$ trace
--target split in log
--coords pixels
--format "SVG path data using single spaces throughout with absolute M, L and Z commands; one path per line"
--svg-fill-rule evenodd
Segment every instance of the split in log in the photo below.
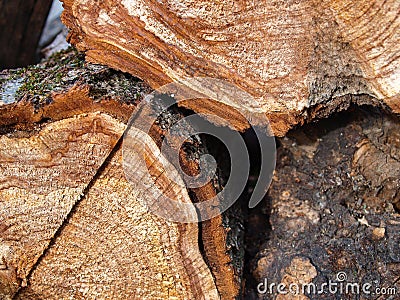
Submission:
M 351 1 L 347 0 L 335 1 L 331 0 L 275 1 L 260 0 L 219 2 L 204 0 L 198 1 L 188 0 L 182 1 L 170 0 L 158 2 L 145 0 L 104 1 L 100 3 L 80 0 L 64 0 L 63 22 L 71 29 L 69 41 L 85 52 L 88 60 L 104 64 L 130 73 L 143 79 L 155 88 L 175 80 L 200 91 L 203 87 L 196 78 L 202 76 L 226 80 L 240 87 L 255 99 L 241 99 L 239 104 L 225 100 L 224 105 L 207 100 L 185 103 L 186 107 L 198 112 L 211 112 L 227 119 L 236 128 L 243 130 L 249 126 L 240 120 L 240 115 L 249 116 L 261 110 L 267 116 L 276 135 L 283 135 L 295 125 L 316 117 L 326 116 L 334 111 L 346 109 L 352 103 L 388 106 L 395 112 L 400 113 L 399 102 L 400 80 L 400 43 L 398 28 L 400 24 L 400 3 L 396 0 Z
M 141 190 L 134 186 L 125 178 L 122 166 L 122 155 L 120 150 L 116 150 L 98 175 L 92 181 L 83 199 L 75 207 L 72 215 L 63 226 L 62 230 L 32 273 L 28 287 L 21 290 L 18 295 L 18 299 L 47 298 L 67 298 L 138 299 L 148 298 L 155 299 L 175 298 L 180 299 L 217 299 L 218 295 L 213 279 L 197 247 L 198 235 L 197 224 L 182 224 L 169 222 L 148 212 L 141 203 L 153 193 L 149 190 Z M 169 189 L 168 193 L 176 193 L 190 201 L 186 191 Z M 101 120 L 93 120 L 92 115 L 87 116 L 100 125 Z M 165 181 L 162 175 L 158 180 Z M 164 170 L 157 170 L 162 174 Z
M 233 230 L 229 229 L 229 215 L 218 216 L 202 226 L 200 235 L 197 223 L 174 223 L 153 215 L 143 205 L 153 193 L 133 185 L 126 178 L 122 167 L 121 140 L 129 118 L 136 105 L 150 89 L 146 85 L 129 75 L 82 61 L 82 56 L 73 51 L 59 53 L 45 63 L 25 69 L 5 71 L 0 74 L 1 93 L 0 120 L 1 131 L 0 142 L 1 178 L 0 195 L 0 291 L 1 297 L 23 299 L 80 297 L 102 299 L 116 298 L 193 299 L 233 299 L 239 294 L 241 257 L 236 256 L 228 249 Z M 154 154 L 168 128 L 155 125 L 152 129 L 148 155 L 153 161 L 150 168 L 157 179 L 153 185 L 187 202 L 191 201 L 185 188 L 168 182 L 168 173 L 157 162 L 167 160 Z M 206 146 L 191 145 L 191 155 L 181 152 L 183 165 L 188 174 L 195 174 L 199 166 L 192 157 L 207 152 Z M 217 189 L 211 184 L 190 192 L 199 201 L 217 193 Z M 161 118 L 161 123 L 175 122 L 179 115 L 168 111 Z

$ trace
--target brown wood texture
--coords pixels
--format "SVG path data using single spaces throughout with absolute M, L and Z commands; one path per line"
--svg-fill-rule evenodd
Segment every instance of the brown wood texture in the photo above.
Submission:
M 66 53 L 45 63 L 22 72 L 0 73 L 2 91 L 9 81 L 13 82 L 19 78 L 34 89 L 22 88 L 23 92 L 15 93 L 16 101 L 8 104 L 0 102 L 0 267 L 0 298 L 33 299 L 61 299 L 70 298 L 101 299 L 218 299 L 220 294 L 211 271 L 200 252 L 198 223 L 183 224 L 170 222 L 149 212 L 142 203 L 157 194 L 152 189 L 162 188 L 165 192 L 186 202 L 191 201 L 185 188 L 171 182 L 159 161 L 168 161 L 161 156 L 156 156 L 158 144 L 148 137 L 147 157 L 152 175 L 157 178 L 150 189 L 144 190 L 127 181 L 122 165 L 121 139 L 135 104 L 131 97 L 137 93 L 145 93 L 148 89 L 145 85 L 134 92 L 142 84 L 130 76 L 91 64 L 82 65 L 74 57 L 74 53 Z M 40 93 L 47 78 L 52 78 L 52 71 L 60 75 L 61 81 L 44 93 Z M 213 229 L 225 233 L 221 223 Z M 227 250 L 223 244 L 220 256 Z M 142 170 L 133 169 L 134 175 Z M 30 75 L 39 82 L 33 83 Z M 236 289 L 230 293 L 238 293 L 238 285 Z M 107 89 L 110 83 L 114 89 Z
M 242 226 L 243 212 L 238 202 L 227 211 L 201 223 L 200 227 L 201 231 L 202 253 L 213 275 L 217 289 L 221 299 L 236 299 L 241 296 L 242 272 L 244 261 L 244 254 L 241 253 L 242 249 L 234 249 L 237 253 L 232 252 L 232 244 L 242 243 L 243 235 L 239 234 L 229 234 L 232 231 L 236 232 L 238 227 Z M 208 142 L 200 139 L 201 141 L 191 142 L 180 149 L 179 156 L 181 166 L 184 172 L 191 176 L 197 175 L 200 171 L 199 161 L 192 156 L 207 154 L 212 154 L 215 158 L 215 143 Z M 169 126 L 174 124 L 171 120 L 181 120 L 184 116 L 182 112 L 178 109 L 171 109 L 164 113 L 164 119 L 169 120 L 169 125 L 166 121 L 163 127 L 155 126 L 150 134 L 160 148 L 163 141 L 161 137 L 169 135 L 168 144 L 175 144 L 180 139 L 182 134 L 185 136 L 191 136 L 185 133 L 191 125 L 184 121 L 180 126 L 177 136 L 171 134 Z M 201 187 L 188 189 L 193 202 L 199 202 L 206 201 L 213 198 L 222 190 L 221 186 L 213 180 Z M 195 153 L 183 149 L 188 145 L 196 149 Z M 210 207 L 207 213 L 211 213 L 211 210 L 216 208 Z M 213 152 L 210 153 L 209 147 L 213 148 Z M 224 179 L 216 177 L 220 181 Z M 231 241 L 235 239 L 241 242 Z M 224 163 L 219 161 L 220 165 Z
M 18 294 L 19 299 L 40 297 L 58 299 L 68 298 L 137 299 L 149 298 L 154 299 L 214 299 L 219 297 L 211 275 L 197 247 L 198 229 L 196 224 L 179 224 L 166 221 L 149 213 L 141 203 L 143 198 L 147 200 L 152 194 L 151 190 L 146 191 L 139 189 L 126 180 L 122 168 L 122 158 L 121 151 L 116 151 L 100 174 L 93 182 L 84 198 L 75 209 L 74 214 L 68 221 L 52 246 L 32 273 L 29 286 Z M 172 190 L 170 192 L 190 200 L 185 190 Z M 158 180 L 166 182 L 161 175 Z
M 19 280 L 24 280 L 35 263 L 49 243 L 53 235 L 62 224 L 72 207 L 78 200 L 86 187 L 114 146 L 123 131 L 124 127 L 120 124 L 113 122 L 112 118 L 100 115 L 88 115 L 64 120 L 47 126 L 38 133 L 29 137 L 9 136 L 1 136 L 1 188 L 2 248 L 3 263 L 10 279 L 9 286 L 18 286 Z M 92 126 L 97 122 L 98 126 L 94 130 Z
M 37 48 L 43 27 L 53 0 L 19 0 L 15 1 L 1 0 L 0 5 L 0 69 L 21 67 L 38 62 L 37 52 Z
M 400 4 L 397 0 L 349 1 L 311 0 L 293 1 L 228 1 L 218 2 L 205 0 L 163 1 L 134 0 L 93 2 L 80 0 L 64 0 L 63 22 L 71 29 L 69 40 L 81 50 L 85 51 L 88 59 L 136 75 L 156 87 L 172 81 L 178 81 L 201 91 L 195 76 L 204 76 L 226 80 L 240 87 L 253 96 L 254 100 L 242 99 L 239 106 L 226 100 L 224 106 L 208 100 L 187 103 L 187 107 L 200 112 L 213 112 L 230 120 L 234 127 L 244 130 L 248 125 L 239 117 L 251 115 L 260 110 L 268 116 L 275 134 L 282 135 L 295 125 L 313 117 L 324 116 L 333 111 L 344 109 L 351 103 L 363 103 L 387 105 L 399 113 L 400 69 L 399 22 Z M 365 98 L 363 94 L 374 96 Z

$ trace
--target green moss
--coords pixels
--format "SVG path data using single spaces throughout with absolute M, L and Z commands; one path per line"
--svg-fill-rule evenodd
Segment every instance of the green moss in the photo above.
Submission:
M 57 53 L 42 63 L 13 71 L 13 77 L 24 77 L 23 82 L 16 94 L 16 98 L 20 99 L 26 96 L 30 97 L 39 105 L 44 101 L 48 102 L 51 92 L 64 89 L 66 85 L 68 86 L 74 83 L 68 75 L 71 70 L 83 68 L 85 63 L 83 55 L 79 53 L 73 48 L 68 49 Z
M 24 68 L 0 72 L 0 87 L 2 87 L 4 82 L 18 79 L 21 85 L 15 94 L 16 101 L 26 97 L 33 103 L 36 109 L 51 102 L 53 92 L 64 91 L 78 83 L 90 85 L 90 95 L 96 100 L 106 99 L 111 97 L 127 103 L 131 103 L 139 101 L 142 97 L 144 93 L 150 92 L 150 89 L 138 79 L 128 74 L 110 69 L 105 66 L 85 62 L 83 54 L 71 47 L 68 49 L 57 53 L 46 60 L 39 64 Z

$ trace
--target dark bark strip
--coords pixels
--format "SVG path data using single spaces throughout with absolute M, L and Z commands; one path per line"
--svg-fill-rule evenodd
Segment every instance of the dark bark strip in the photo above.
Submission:
M 17 0 L 13 1 L 5 0 L 0 0 L 0 69 L 8 68 L 12 68 L 24 66 L 37 62 L 36 50 L 44 24 L 53 0 Z

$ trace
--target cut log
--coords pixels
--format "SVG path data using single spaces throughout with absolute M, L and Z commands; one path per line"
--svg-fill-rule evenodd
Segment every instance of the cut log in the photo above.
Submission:
M 171 222 L 151 213 L 143 203 L 159 203 L 159 190 L 186 203 L 203 201 L 218 193 L 220 178 L 200 188 L 185 189 L 176 167 L 160 149 L 166 132 L 177 116 L 169 112 L 146 134 L 138 132 L 136 137 L 145 140 L 145 167 L 132 155 L 130 177 L 125 177 L 121 140 L 129 118 L 148 87 L 130 76 L 101 66 L 83 62 L 82 57 L 64 53 L 46 63 L 31 68 L 1 73 L 0 132 L 0 169 L 0 297 L 20 299 L 56 298 L 121 298 L 234 299 L 239 297 L 243 248 L 235 237 L 244 217 L 224 214 L 201 224 Z M 177 1 L 115 0 L 92 3 L 82 0 L 65 0 L 64 22 L 71 28 L 70 41 L 86 52 L 87 58 L 139 76 L 155 87 L 176 80 L 201 93 L 197 100 L 179 104 L 198 112 L 226 118 L 227 122 L 209 116 L 209 121 L 242 131 L 250 126 L 247 121 L 267 116 L 276 135 L 283 135 L 294 125 L 347 108 L 352 103 L 387 106 L 399 113 L 399 63 L 398 28 L 399 4 L 395 0 L 357 1 L 263 1 L 241 2 Z M 379 169 L 388 161 L 397 166 L 399 157 L 389 149 L 378 147 L 373 133 L 355 134 L 356 123 L 347 129 L 344 142 L 337 130 L 325 145 L 315 136 L 302 147 L 294 147 L 295 140 L 282 139 L 281 151 L 289 151 L 288 158 L 281 154 L 283 167 L 277 172 L 270 192 L 271 202 L 270 221 L 274 231 L 268 244 L 269 254 L 259 248 L 254 270 L 255 279 L 260 281 L 270 276 L 277 282 L 313 282 L 335 274 L 343 266 L 349 274 L 364 275 L 369 266 L 379 268 L 382 264 L 363 264 L 351 269 L 352 257 L 375 258 L 386 249 L 391 262 L 398 262 L 398 234 L 393 234 L 398 226 L 398 172 Z M 381 241 L 373 251 L 365 225 L 372 221 L 363 208 L 343 199 L 347 195 L 359 195 L 367 203 L 375 203 L 372 191 L 390 198 L 390 217 L 380 215 L 370 238 Z M 240 97 L 229 89 L 213 91 L 222 98 L 220 103 L 210 99 L 202 80 L 195 76 L 207 76 L 228 81 L 248 92 L 253 98 Z M 207 146 L 192 143 L 189 147 L 196 153 L 179 149 L 179 160 L 188 175 L 197 175 L 200 155 L 207 152 Z M 350 238 L 365 243 L 365 256 L 342 255 Z M 353 191 L 352 171 L 357 172 L 366 180 L 362 191 Z M 316 163 L 335 166 L 325 181 Z M 378 168 L 377 175 L 388 184 L 383 189 L 375 178 L 374 165 Z M 357 145 L 351 144 L 353 137 L 369 136 Z M 349 187 L 350 194 L 340 188 L 344 181 Z M 315 180 L 322 187 L 321 191 L 311 185 Z M 328 203 L 322 192 L 335 199 Z M 140 174 L 150 173 L 152 180 Z M 370 168 L 371 157 L 377 161 Z M 329 243 L 332 236 L 339 240 Z M 132 186 L 132 176 L 138 183 Z
M 240 87 L 250 94 L 254 99 L 241 99 L 238 104 L 225 99 L 222 104 L 209 100 L 200 100 L 183 104 L 198 112 L 211 112 L 227 119 L 234 127 L 243 130 L 249 126 L 239 116 L 247 116 L 262 111 L 268 116 L 275 134 L 282 135 L 294 125 L 316 117 L 328 115 L 332 111 L 346 109 L 351 102 L 387 105 L 395 112 L 399 113 L 400 69 L 400 41 L 398 28 L 400 24 L 400 2 L 395 0 L 319 1 L 308 0 L 298 1 L 238 1 L 218 2 L 205 0 L 163 1 L 134 0 L 93 2 L 80 0 L 64 0 L 63 22 L 71 29 L 69 40 L 81 50 L 85 51 L 88 59 L 138 76 L 155 88 L 172 81 L 181 82 L 200 92 L 204 87 L 196 79 L 199 75 L 226 80 Z
M 50 124 L 35 134 L 28 136 L 22 132 L 16 132 L 12 135 L 2 136 L 0 142 L 2 151 L 0 155 L 1 167 L 1 189 L 0 198 L 2 251 L 3 263 L 5 268 L 2 272 L 7 273 L 10 279 L 9 283 L 9 291 L 15 292 L 15 287 L 19 286 L 19 280 L 24 280 L 49 243 L 50 239 L 61 225 L 69 212 L 81 196 L 85 189 L 115 145 L 124 129 L 123 125 L 116 122 L 110 117 L 106 115 L 82 115 L 75 118 L 67 119 Z M 92 127 L 97 123 L 97 129 Z
M 154 193 L 150 190 L 142 190 L 128 182 L 123 173 L 121 151 L 117 150 L 109 159 L 103 170 L 92 181 L 84 197 L 76 207 L 52 245 L 31 274 L 28 287 L 19 292 L 17 299 L 47 298 L 62 299 L 66 298 L 141 299 L 145 298 L 158 299 L 174 298 L 179 299 L 217 299 L 218 295 L 212 276 L 199 251 L 198 244 L 198 231 L 197 224 L 182 224 L 169 222 L 148 212 L 143 203 L 143 197 L 147 200 Z M 170 188 L 168 192 L 190 201 L 186 191 L 182 188 L 178 189 Z M 166 182 L 166 170 L 157 170 L 159 181 Z M 54 214 L 44 214 L 48 218 Z
M 0 74 L 1 97 L 0 108 L 0 169 L 0 297 L 22 299 L 53 298 L 57 299 L 72 298 L 121 299 L 131 298 L 174 299 L 233 299 L 239 294 L 240 276 L 231 256 L 226 218 L 221 216 L 203 226 L 201 236 L 197 223 L 174 223 L 152 214 L 143 205 L 155 193 L 150 189 L 144 190 L 128 181 L 122 166 L 121 141 L 128 120 L 136 105 L 150 89 L 143 83 L 128 75 L 82 61 L 82 56 L 71 50 L 53 57 L 45 63 L 22 70 L 6 71 Z M 168 160 L 155 154 L 167 128 L 154 125 L 147 149 L 151 173 L 156 179 L 154 183 L 146 183 L 188 203 L 192 200 L 183 184 L 170 183 L 168 175 L 174 166 L 164 167 L 158 162 Z M 217 193 L 211 184 L 193 191 L 198 202 Z M 198 166 L 196 161 L 182 151 L 183 167 L 188 174 L 195 174 Z M 170 115 L 163 122 L 169 122 L 178 116 Z M 193 144 L 190 151 L 200 151 Z

